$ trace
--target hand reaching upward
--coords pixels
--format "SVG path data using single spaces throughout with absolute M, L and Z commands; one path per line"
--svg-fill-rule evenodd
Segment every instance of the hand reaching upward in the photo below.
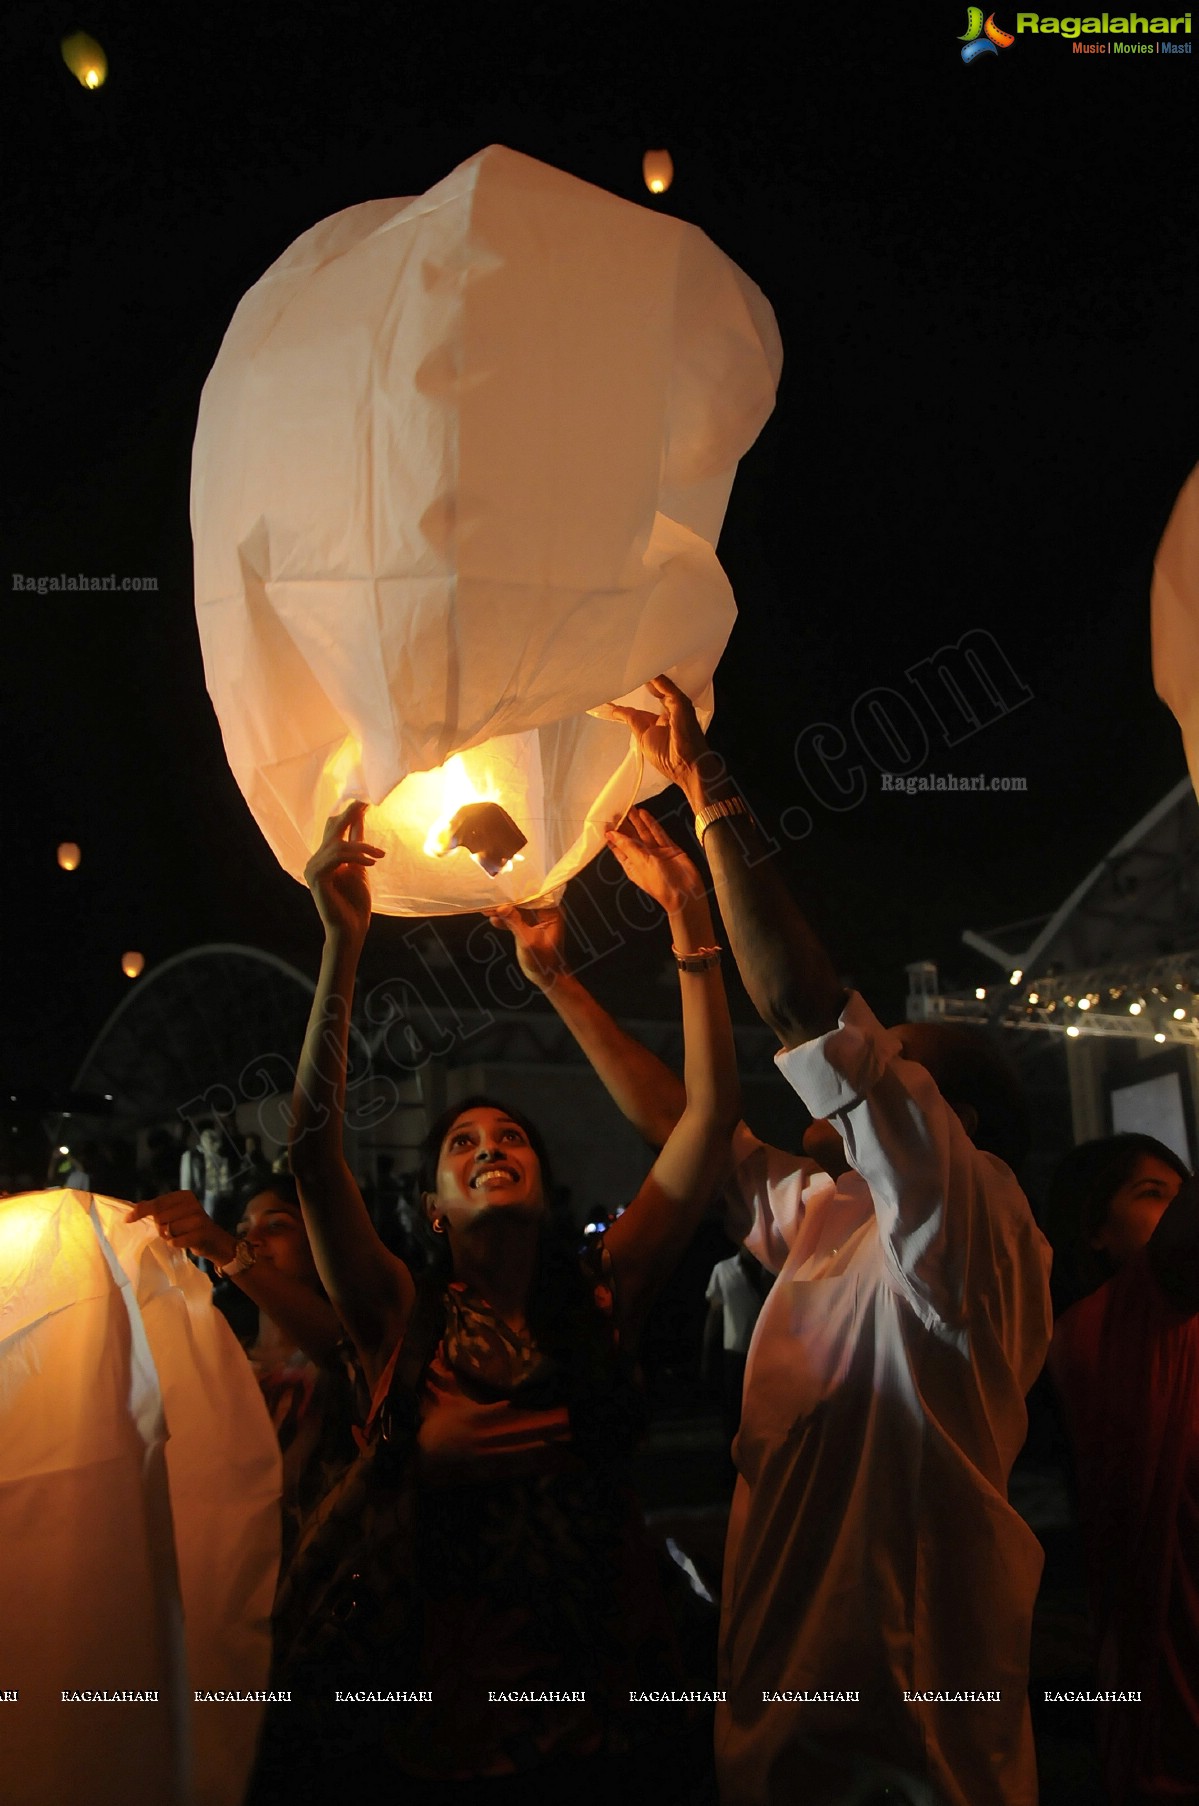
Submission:
M 322 843 L 305 866 L 304 878 L 315 898 L 319 913 L 329 935 L 341 935 L 360 947 L 370 925 L 371 897 L 366 872 L 385 851 L 366 843 L 361 838 L 366 802 L 354 801 L 338 814 L 328 819 Z
M 688 854 L 675 843 L 651 814 L 645 808 L 633 808 L 619 829 L 611 830 L 606 835 L 607 844 L 630 880 L 662 905 L 668 915 L 676 915 L 705 894 L 703 881 Z
M 565 915 L 559 906 L 529 910 L 511 905 L 483 912 L 490 923 L 512 934 L 518 963 L 525 978 L 540 990 L 547 992 L 566 969 L 564 952 L 566 930 Z

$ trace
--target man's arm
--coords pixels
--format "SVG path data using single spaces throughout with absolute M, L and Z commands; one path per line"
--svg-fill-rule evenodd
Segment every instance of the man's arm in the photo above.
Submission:
M 760 833 L 749 814 L 739 813 L 713 820 L 703 837 L 722 918 L 743 983 L 762 1019 L 774 1030 L 785 1048 L 795 1047 L 835 1028 L 845 994 L 827 954 L 806 921 L 779 874 Z M 680 786 L 696 814 L 713 803 L 738 797 L 737 790 L 719 758 L 705 744 L 690 698 L 662 676 L 648 686 L 661 699 L 663 714 L 656 718 L 643 711 L 615 708 L 612 712 L 628 723 L 651 762 Z

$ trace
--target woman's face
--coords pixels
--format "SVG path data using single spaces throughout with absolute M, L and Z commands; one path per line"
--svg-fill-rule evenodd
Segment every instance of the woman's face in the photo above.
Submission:
M 318 1286 L 319 1280 L 301 1213 L 297 1208 L 268 1190 L 257 1194 L 246 1206 L 236 1230 L 255 1250 L 257 1261 L 266 1263 L 302 1282 Z
M 437 1176 L 437 1190 L 431 1214 L 448 1218 L 451 1228 L 464 1229 L 486 1212 L 542 1213 L 544 1205 L 540 1164 L 523 1127 L 498 1108 L 482 1105 L 468 1109 L 453 1121 L 441 1145 Z
M 1182 1179 L 1171 1167 L 1153 1155 L 1143 1154 L 1138 1159 L 1129 1177 L 1112 1196 L 1104 1224 L 1091 1238 L 1092 1245 L 1105 1252 L 1114 1263 L 1121 1266 L 1146 1246 L 1166 1209 L 1181 1187 Z

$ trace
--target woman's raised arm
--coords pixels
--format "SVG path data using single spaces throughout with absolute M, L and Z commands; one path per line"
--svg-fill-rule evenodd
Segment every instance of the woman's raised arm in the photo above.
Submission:
M 325 941 L 317 987 L 301 1055 L 294 1093 L 291 1164 L 316 1265 L 330 1299 L 354 1342 L 373 1382 L 402 1333 L 414 1290 L 409 1271 L 378 1237 L 344 1154 L 343 1135 L 350 1017 L 357 967 L 370 919 L 370 895 L 366 872 L 383 853 L 360 839 L 365 804 L 355 802 L 327 823 L 324 840 L 304 871 L 325 927 Z
M 639 1321 L 654 1292 L 673 1269 L 711 1202 L 727 1180 L 732 1162 L 732 1136 L 740 1117 L 740 1093 L 731 1025 L 711 916 L 702 880 L 692 862 L 646 810 L 632 810 L 623 831 L 609 835 L 609 844 L 628 877 L 661 903 L 668 914 L 674 952 L 679 959 L 684 1037 L 684 1108 L 636 1197 L 608 1233 L 607 1244 L 612 1260 L 621 1315 L 632 1325 Z

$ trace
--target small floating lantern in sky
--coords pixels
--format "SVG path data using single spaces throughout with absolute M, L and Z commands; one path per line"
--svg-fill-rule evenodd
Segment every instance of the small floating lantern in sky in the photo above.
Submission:
M 122 955 L 121 968 L 125 976 L 131 979 L 137 978 L 144 971 L 145 962 L 144 955 L 139 951 L 127 951 Z
M 106 78 L 108 69 L 105 52 L 98 42 L 87 33 L 77 31 L 63 39 L 60 47 L 64 63 L 82 86 L 93 91 L 102 86 Z
M 78 869 L 81 862 L 81 851 L 78 845 L 72 842 L 64 842 L 57 847 L 57 864 L 64 872 L 73 872 Z
M 664 149 L 646 151 L 643 158 L 643 175 L 646 186 L 652 194 L 659 195 L 665 192 L 671 185 L 673 178 L 673 163 L 670 153 Z

